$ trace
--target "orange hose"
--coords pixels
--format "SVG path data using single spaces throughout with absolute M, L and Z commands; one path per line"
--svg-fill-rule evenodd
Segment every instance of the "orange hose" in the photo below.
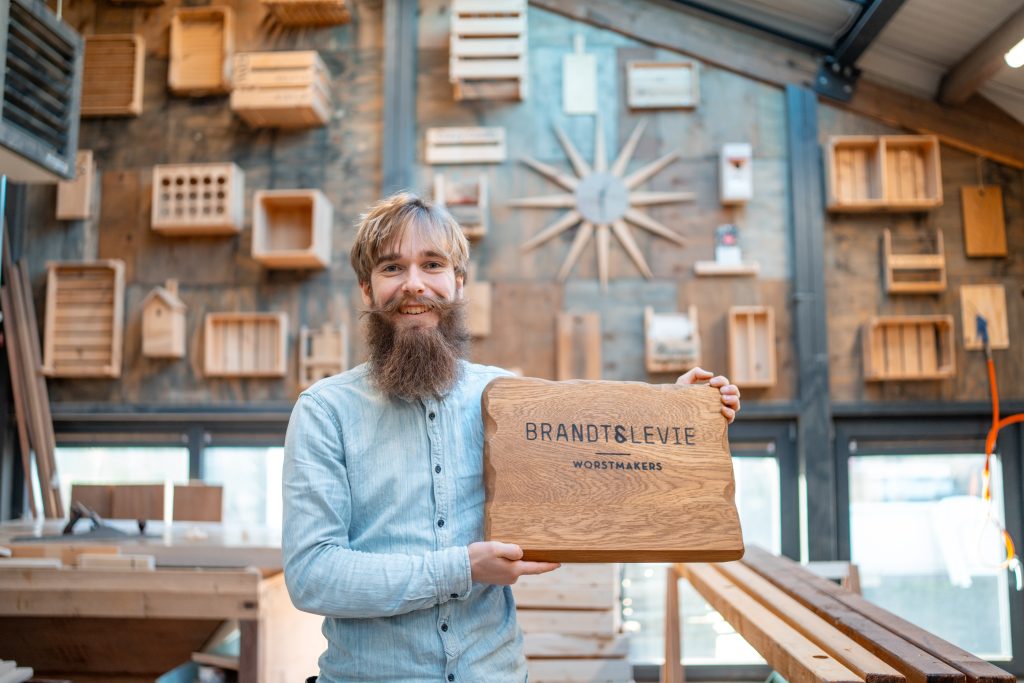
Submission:
M 1008 425 L 1024 421 L 1024 413 L 1013 415 L 1000 419 L 998 389 L 995 371 L 994 361 L 989 354 L 987 365 L 992 404 L 993 420 L 992 425 L 987 435 L 985 445 L 985 458 L 983 472 L 983 484 L 982 499 L 987 503 L 991 503 L 990 470 L 991 458 L 999 431 Z M 1002 535 L 1006 552 L 1006 560 L 1001 564 L 1005 568 L 1010 568 L 1016 560 L 1016 556 L 1014 543 L 1008 531 L 996 522 L 997 526 Z M 1018 585 L 1020 580 L 1018 573 Z

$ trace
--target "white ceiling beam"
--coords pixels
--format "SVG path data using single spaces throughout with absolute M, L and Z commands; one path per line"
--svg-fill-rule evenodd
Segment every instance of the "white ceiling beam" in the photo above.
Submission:
M 1006 52 L 1024 38 L 1024 7 L 1022 7 L 976 45 L 959 63 L 955 65 L 945 74 L 939 87 L 938 101 L 947 105 L 959 105 L 964 103 L 990 79 L 1006 66 L 1003 58 Z

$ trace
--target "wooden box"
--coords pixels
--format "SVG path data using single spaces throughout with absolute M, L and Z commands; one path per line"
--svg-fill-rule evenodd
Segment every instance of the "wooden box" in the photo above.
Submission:
M 454 181 L 442 174 L 435 174 L 434 179 L 434 202 L 445 207 L 462 228 L 467 238 L 471 240 L 480 239 L 487 235 L 489 220 L 489 202 L 487 176 L 480 174 L 475 181 Z
M 155 165 L 153 169 L 153 191 L 151 213 L 151 229 L 169 236 L 230 235 L 239 233 L 244 221 L 244 173 L 235 163 L 210 163 L 206 164 L 177 164 Z
M 349 22 L 351 18 L 345 0 L 260 0 L 274 22 L 282 26 L 291 27 L 316 26 L 326 26 L 344 24 Z
M 172 17 L 170 31 L 170 61 L 168 75 L 168 87 L 174 93 L 180 95 L 204 95 L 226 93 L 231 90 L 231 70 L 234 36 L 232 8 L 221 6 L 206 7 L 176 8 Z
M 696 62 L 690 61 L 667 62 L 647 61 L 630 61 L 627 65 L 627 99 L 629 107 L 635 109 L 688 108 L 696 108 L 700 102 L 699 70 Z
M 286 356 L 288 325 L 287 313 L 279 312 L 222 312 L 206 314 L 204 324 L 204 377 L 260 377 L 264 378 L 283 377 L 286 372 Z
M 946 288 L 946 271 L 943 234 L 940 229 L 936 231 L 934 250 L 929 253 L 894 253 L 892 232 L 886 228 L 883 233 L 883 264 L 885 280 L 885 289 L 888 294 L 926 294 L 943 292 Z
M 300 327 L 299 356 L 299 384 L 302 389 L 307 388 L 319 380 L 345 371 L 348 367 L 348 341 L 346 325 L 325 325 L 317 331 L 305 326 Z
M 117 260 L 106 261 L 50 263 L 48 269 L 45 322 L 44 354 L 42 372 L 50 377 L 98 377 L 115 378 L 120 376 L 122 360 L 123 303 L 125 282 L 123 261 Z
M 145 43 L 142 35 L 128 34 L 86 36 L 83 66 L 81 105 L 81 117 L 126 116 L 138 116 L 142 111 L 145 50 Z
M 826 169 L 828 176 L 828 206 L 830 210 L 837 211 L 881 208 L 883 192 L 882 169 L 879 143 L 876 136 L 834 136 L 829 139 L 826 151 Z
M 505 129 L 501 127 L 445 127 L 427 129 L 425 140 L 425 160 L 427 164 L 462 164 L 503 163 L 507 158 Z
M 486 387 L 482 400 L 484 430 L 485 538 L 518 544 L 524 549 L 524 559 L 569 562 L 729 561 L 743 556 L 743 543 L 734 498 L 735 486 L 719 390 L 702 385 L 650 385 L 632 382 L 583 381 L 557 382 L 529 378 L 497 378 Z
M 93 197 L 96 180 L 96 165 L 92 150 L 79 150 L 76 156 L 76 175 L 74 180 L 58 182 L 56 216 L 57 220 L 85 220 L 91 218 L 93 214 Z
M 255 193 L 253 203 L 253 230 L 252 257 L 267 268 L 324 268 L 330 265 L 333 222 L 333 207 L 320 190 L 260 190 Z
M 159 358 L 181 358 L 185 357 L 186 309 L 185 305 L 178 296 L 178 284 L 176 280 L 168 280 L 164 287 L 157 287 L 150 291 L 143 301 L 142 340 L 142 353 L 144 357 Z
M 252 52 L 235 54 L 233 71 L 234 85 L 231 96 L 231 109 L 252 127 L 299 128 L 322 126 L 329 121 L 332 111 L 329 74 L 317 51 L 289 51 L 285 52 Z
M 877 316 L 864 325 L 863 332 L 864 374 L 867 381 L 931 380 L 952 377 L 955 373 L 955 359 L 953 333 L 953 318 L 949 315 L 932 315 L 910 316 Z
M 522 100 L 526 98 L 528 87 L 528 72 L 526 0 L 453 0 L 451 9 L 450 80 L 454 86 L 455 100 L 484 99 L 503 99 Z
M 561 380 L 580 379 L 601 380 L 602 368 L 600 318 L 599 313 L 559 313 L 556 322 L 556 379 Z
M 942 204 L 943 200 L 938 139 L 933 136 L 891 135 L 887 136 L 834 136 L 829 139 L 826 154 L 826 166 L 829 187 L 828 208 L 832 211 L 863 212 L 870 211 L 926 211 Z
M 729 376 L 732 382 L 741 388 L 763 388 L 775 386 L 777 380 L 774 309 L 768 306 L 734 306 L 729 309 L 728 321 L 729 341 Z
M 964 348 L 968 350 L 984 350 L 984 343 L 977 330 L 976 317 L 981 316 L 986 323 L 990 349 L 1006 349 L 1010 346 L 1005 287 L 1001 284 L 961 285 L 960 293 Z
M 701 356 L 701 343 L 696 306 L 690 305 L 687 313 L 655 313 L 652 307 L 645 307 L 644 312 L 645 340 L 645 366 L 647 371 L 652 373 L 681 372 L 699 365 Z

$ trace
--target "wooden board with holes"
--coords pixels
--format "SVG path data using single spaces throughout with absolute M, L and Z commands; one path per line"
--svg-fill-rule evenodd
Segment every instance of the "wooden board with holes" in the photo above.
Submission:
M 964 236 L 964 246 L 966 257 L 1004 257 L 1008 255 L 1006 237 L 1006 229 L 1001 186 L 979 186 L 962 186 L 960 191 Z
M 556 325 L 556 376 L 557 380 L 582 379 L 597 380 L 601 378 L 601 350 L 600 317 L 598 313 L 558 313 Z
M 734 498 L 735 485 L 718 391 L 707 386 L 651 385 L 635 382 L 583 381 L 557 382 L 528 378 L 497 378 L 486 387 L 482 400 L 484 430 L 485 538 L 521 545 L 526 559 L 572 562 L 722 561 L 741 557 L 743 546 Z
M 968 350 L 980 350 L 985 347 L 977 328 L 976 317 L 981 316 L 986 322 L 990 348 L 995 349 L 1009 349 L 1009 329 L 1007 319 L 1006 294 L 1004 284 L 975 284 L 973 285 L 962 285 L 960 289 L 961 313 L 963 332 L 964 348 Z

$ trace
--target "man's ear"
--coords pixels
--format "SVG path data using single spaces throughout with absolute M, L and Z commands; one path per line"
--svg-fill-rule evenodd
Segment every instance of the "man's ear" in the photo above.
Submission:
M 364 305 L 368 307 L 372 307 L 372 293 L 368 282 L 361 282 L 359 285 Z
M 462 300 L 464 293 L 464 275 L 456 274 L 455 279 L 455 286 L 456 300 Z

